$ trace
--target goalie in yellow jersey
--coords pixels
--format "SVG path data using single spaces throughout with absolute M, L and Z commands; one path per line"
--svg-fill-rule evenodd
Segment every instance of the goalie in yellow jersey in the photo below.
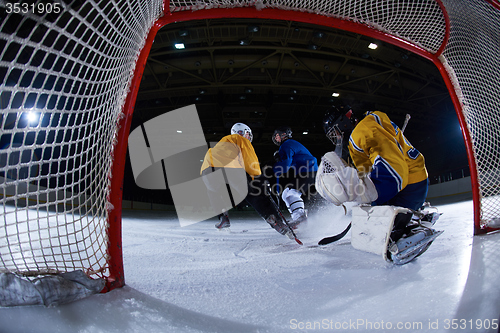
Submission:
M 351 132 L 347 146 L 350 158 L 357 170 L 361 183 L 355 181 L 347 186 L 348 191 L 337 196 L 331 191 L 322 191 L 333 203 L 340 204 L 347 201 L 356 201 L 360 203 L 370 203 L 374 205 L 393 205 L 418 210 L 424 203 L 428 188 L 428 177 L 423 155 L 409 143 L 398 126 L 390 120 L 385 113 L 378 111 L 372 111 L 366 112 L 361 120 L 354 118 L 351 108 L 344 113 L 336 108 L 335 112 L 329 114 L 324 123 L 325 131 L 328 138 L 337 146 L 336 155 L 342 157 L 338 147 L 342 145 L 344 134 Z M 326 159 L 331 159 L 330 164 L 340 163 L 330 155 Z M 345 177 L 354 177 L 352 172 L 343 172 Z M 336 188 L 337 192 L 341 192 Z
M 323 125 L 327 136 L 336 146 L 335 151 L 327 153 L 322 157 L 315 180 L 316 189 L 323 198 L 339 206 L 346 202 L 355 202 L 361 204 L 371 204 L 372 207 L 353 206 L 353 213 L 351 243 L 355 248 L 382 255 L 387 260 L 396 264 L 405 264 L 424 253 L 436 237 L 442 233 L 431 228 L 441 214 L 425 212 L 423 208 L 428 189 L 428 177 L 423 155 L 409 143 L 398 126 L 392 122 L 385 113 L 378 111 L 365 112 L 362 119 L 356 120 L 351 109 L 346 107 L 343 112 L 335 108 L 326 118 Z M 350 136 L 347 145 L 343 138 L 350 131 Z M 350 158 L 354 167 L 344 161 Z

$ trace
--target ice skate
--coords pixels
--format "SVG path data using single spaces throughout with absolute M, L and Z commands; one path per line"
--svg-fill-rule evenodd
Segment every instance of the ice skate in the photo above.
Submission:
M 274 229 L 279 233 L 286 236 L 291 239 L 295 239 L 295 238 L 290 228 L 279 218 L 278 218 L 274 215 L 270 215 L 266 220 L 267 223 Z
M 432 227 L 437 221 L 442 214 L 437 211 L 437 208 L 431 206 L 430 203 L 426 202 L 422 208 L 415 212 L 413 217 L 413 221 L 415 221 L 421 225 L 427 227 Z M 430 212 L 426 210 L 423 209 L 427 207 L 432 208 L 436 210 L 435 212 Z
M 410 215 L 399 215 L 400 219 L 396 218 L 395 227 L 391 234 L 391 240 L 389 241 L 387 254 L 388 260 L 397 265 L 406 264 L 422 254 L 429 248 L 431 244 L 443 231 L 438 231 L 432 228 L 441 214 L 436 212 L 429 212 L 421 209 L 413 213 L 412 219 L 404 226 L 406 218 Z
M 227 213 L 223 213 L 219 218 L 219 222 L 216 224 L 215 225 L 216 228 L 220 230 L 230 230 L 228 229 L 230 226 L 230 221 L 228 216 Z
M 414 227 L 408 235 L 404 235 L 398 240 L 392 244 L 389 250 L 392 254 L 396 254 L 400 253 L 409 248 L 416 245 L 417 243 L 421 241 L 427 237 L 432 235 L 435 231 L 434 229 L 419 227 Z
M 437 231 L 433 229 L 425 227 L 415 227 L 408 236 L 406 235 L 389 246 L 388 256 L 393 263 L 397 265 L 402 265 L 407 263 L 424 253 L 428 249 L 431 244 L 443 231 Z
M 429 227 L 433 226 L 437 221 L 438 219 L 442 214 L 443 213 L 433 212 L 431 213 L 425 214 L 421 219 L 420 221 L 421 225 Z

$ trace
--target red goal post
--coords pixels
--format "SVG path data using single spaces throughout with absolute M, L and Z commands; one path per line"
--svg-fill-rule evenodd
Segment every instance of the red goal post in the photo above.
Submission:
M 500 160 L 498 127 L 500 123 L 500 45 L 500 12 L 497 0 L 473 0 L 457 3 L 452 0 L 392 0 L 305 0 L 244 1 L 240 0 L 168 1 L 155 0 L 91 1 L 86 2 L 61 0 L 62 13 L 6 13 L 8 2 L 0 1 L 2 20 L 0 24 L 0 75 L 1 80 L 0 103 L 2 133 L 0 151 L 0 196 L 4 226 L 0 228 L 0 271 L 29 275 L 64 272 L 82 268 L 90 277 L 101 277 L 107 280 L 107 290 L 124 285 L 121 239 L 122 188 L 128 136 L 138 90 L 151 46 L 159 29 L 174 22 L 214 18 L 254 18 L 296 21 L 331 27 L 369 36 L 400 47 L 432 61 L 441 72 L 455 106 L 468 154 L 473 192 L 475 234 L 500 228 Z M 31 111 L 35 120 L 26 118 Z

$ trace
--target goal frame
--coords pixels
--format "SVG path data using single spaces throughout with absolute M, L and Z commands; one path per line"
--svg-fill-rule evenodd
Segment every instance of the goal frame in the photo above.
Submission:
M 446 46 L 449 36 L 450 22 L 444 6 L 440 0 L 436 0 L 441 8 L 446 22 L 446 35 L 439 50 L 434 54 L 395 36 L 370 28 L 362 24 L 333 17 L 328 17 L 310 13 L 269 8 L 259 9 L 253 7 L 231 8 L 218 8 L 189 11 L 170 12 L 170 0 L 164 0 L 164 15 L 155 22 L 150 31 L 144 47 L 140 52 L 130 90 L 123 110 L 124 116 L 120 128 L 113 167 L 113 179 L 110 196 L 112 205 L 116 208 L 110 215 L 110 236 L 113 236 L 112 246 L 110 250 L 111 257 L 121 257 L 120 249 L 121 245 L 119 239 L 114 239 L 121 234 L 121 217 L 122 185 L 128 136 L 136 99 L 142 77 L 150 51 L 156 35 L 161 28 L 175 22 L 222 18 L 251 18 L 295 21 L 344 30 L 374 38 L 412 52 L 430 61 L 438 68 L 447 87 L 457 115 L 465 145 L 470 171 L 473 201 L 474 234 L 481 234 L 496 230 L 490 227 L 482 228 L 480 224 L 481 216 L 481 206 L 477 168 L 471 136 L 463 113 L 462 106 L 455 90 L 452 80 L 439 58 Z M 118 273 L 122 264 L 118 264 L 115 268 Z M 492 0 L 488 1 L 498 8 L 498 4 Z
M 106 176 L 106 182 L 100 193 L 99 210 L 104 211 L 101 221 L 105 219 L 105 224 L 98 234 L 106 236 L 99 249 L 104 251 L 103 256 L 106 283 L 105 292 L 125 285 L 122 244 L 122 204 L 128 141 L 136 102 L 144 72 L 153 43 L 160 29 L 173 23 L 212 19 L 260 19 L 282 21 L 291 21 L 337 29 L 358 34 L 390 44 L 424 58 L 433 63 L 439 71 L 447 88 L 460 125 L 468 159 L 472 189 L 474 230 L 475 235 L 487 233 L 499 229 L 498 224 L 497 208 L 493 209 L 495 215 L 491 226 L 488 219 L 483 217 L 487 206 L 486 199 L 489 195 L 480 188 L 484 185 L 484 167 L 481 156 L 477 157 L 483 150 L 474 146 L 478 142 L 477 133 L 481 127 L 474 117 L 479 112 L 475 109 L 467 107 L 467 96 L 462 96 L 470 87 L 464 79 L 460 83 L 454 71 L 462 69 L 463 65 L 473 64 L 471 58 L 453 55 L 449 59 L 458 60 L 454 69 L 447 61 L 448 45 L 454 51 L 453 44 L 457 36 L 453 23 L 465 23 L 467 30 L 468 18 L 449 0 L 428 0 L 423 11 L 405 18 L 430 18 L 424 26 L 424 34 L 419 34 L 410 42 L 411 37 L 398 37 L 400 33 L 404 35 L 406 27 L 415 27 L 421 32 L 417 23 L 408 25 L 406 20 L 400 20 L 401 24 L 393 30 L 394 33 L 384 32 L 392 29 L 389 23 L 381 23 L 375 19 L 366 18 L 366 22 L 360 22 L 365 17 L 357 12 L 345 12 L 346 17 L 335 16 L 342 10 L 338 9 L 329 11 L 322 8 L 330 4 L 329 0 L 307 0 L 303 1 L 283 0 L 199 0 L 195 1 L 185 0 L 145 0 L 131 1 L 102 2 L 96 1 L 87 3 L 93 8 L 106 13 L 102 7 L 111 7 L 113 15 L 101 16 L 108 20 L 114 20 L 125 12 L 145 11 L 137 15 L 137 21 L 129 22 L 125 20 L 123 31 L 134 33 L 136 42 L 130 49 L 130 54 L 117 56 L 119 60 L 127 59 L 127 68 L 114 65 L 109 67 L 121 70 L 120 74 L 126 73 L 127 77 L 120 82 L 120 91 L 111 96 L 118 96 L 113 104 L 113 118 L 111 135 L 105 146 L 110 148 L 105 160 L 102 164 L 106 166 L 97 174 Z M 488 7 L 488 28 L 490 32 L 500 26 L 494 19 L 500 10 L 500 2 L 496 0 L 475 0 L 468 9 Z M 362 2 L 350 2 L 357 7 L 359 3 L 382 14 L 393 13 L 398 15 L 402 12 L 397 9 L 387 9 L 386 3 L 379 0 L 374 7 Z M 487 187 L 495 188 L 495 196 L 499 194 L 498 174 L 494 174 Z M 72 38 L 72 42 L 83 43 L 85 39 L 76 33 L 72 34 L 62 30 L 56 30 L 61 34 L 67 34 Z M 500 59 L 494 58 L 493 63 L 488 59 L 481 63 L 490 70 Z M 414 7 L 403 7 L 404 1 L 396 1 L 389 4 L 404 9 L 409 9 Z M 469 51 L 469 43 L 459 44 L 459 52 Z M 27 94 L 38 88 L 30 84 L 23 92 Z M 17 62 L 12 68 L 22 71 L 23 62 Z M 12 110 L 22 110 L 11 114 L 25 112 L 25 107 L 13 106 Z M 491 103 L 488 115 L 494 115 L 497 121 L 496 108 L 491 109 Z M 25 255 L 24 251 L 13 252 L 10 243 L 7 252 Z M 44 73 L 57 75 L 58 70 L 47 69 Z M 472 99 L 472 106 L 476 102 L 487 103 L 489 100 Z M 81 93 L 71 92 L 70 97 L 87 96 Z M 49 265 L 46 253 L 41 256 L 43 263 Z M 457 35 L 471 38 L 471 33 L 468 31 Z M 20 82 L 11 86 L 10 93 L 14 93 Z M 480 87 L 485 87 L 490 81 L 478 82 Z M 44 23 L 45 16 L 39 16 L 43 18 L 33 24 Z M 488 154 L 488 160 L 497 161 L 491 154 Z M 12 225 L 16 227 L 21 223 L 16 219 Z M 43 271 L 39 269 L 28 272 L 34 274 Z M 433 41 L 432 46 L 424 45 L 429 40 Z M 47 48 L 47 54 L 58 48 Z M 81 13 L 74 9 L 72 13 L 77 16 Z M 99 79 L 88 78 L 92 84 Z M 480 54 L 488 54 L 488 47 Z M 429 33 L 430 38 L 425 40 L 425 33 Z M 345 5 L 341 1 L 331 3 Z M 39 245 L 44 249 L 51 246 Z M 500 171 L 493 165 L 493 171 Z M 9 73 L 11 67 L 3 71 Z M 469 66 L 465 66 L 469 75 Z M 28 191 L 28 195 L 37 193 Z M 422 6 L 414 6 L 419 10 Z M 2 31 L 6 36 L 10 33 Z M 103 73 L 102 67 L 97 67 Z M 16 237 L 16 231 L 11 232 Z M 0 61 L 8 62 L 4 58 Z M 66 73 L 66 78 L 71 75 Z M 39 89 L 36 93 L 41 94 Z M 2 6 L 4 1 L 0 0 Z M 21 36 L 18 40 L 25 38 Z M 494 14 L 489 10 L 493 9 Z M 52 88 L 47 89 L 52 92 Z M 26 149 L 23 144 L 22 149 Z

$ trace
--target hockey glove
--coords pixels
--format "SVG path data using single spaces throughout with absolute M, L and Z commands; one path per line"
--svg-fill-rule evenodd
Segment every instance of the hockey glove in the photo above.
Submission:
M 359 177 L 356 169 L 347 165 L 338 155 L 333 152 L 329 152 L 323 156 L 316 176 L 316 188 L 318 192 L 322 197 L 338 206 L 346 202 L 369 203 L 377 199 L 378 195 L 376 189 L 371 180 L 368 176 Z

